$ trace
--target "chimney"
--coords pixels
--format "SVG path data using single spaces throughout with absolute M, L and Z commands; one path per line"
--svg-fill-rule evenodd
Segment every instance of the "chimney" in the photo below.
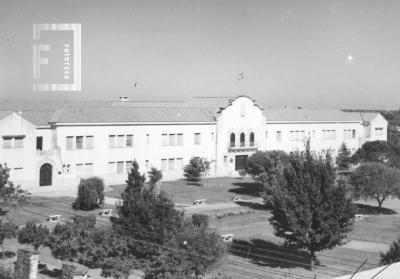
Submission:
M 30 251 L 29 250 L 19 249 L 17 252 L 17 259 L 15 269 L 15 278 L 22 279 L 37 279 L 38 271 L 38 269 L 39 253 Z

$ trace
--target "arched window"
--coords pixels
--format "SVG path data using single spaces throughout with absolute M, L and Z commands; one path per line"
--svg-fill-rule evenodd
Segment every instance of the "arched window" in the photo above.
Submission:
M 254 134 L 252 131 L 250 134 L 250 139 L 249 140 L 250 146 L 254 146 Z
M 245 146 L 245 135 L 246 134 L 242 133 L 240 135 L 240 146 L 243 147 Z
M 235 147 L 235 135 L 236 134 L 232 133 L 230 135 L 230 147 Z

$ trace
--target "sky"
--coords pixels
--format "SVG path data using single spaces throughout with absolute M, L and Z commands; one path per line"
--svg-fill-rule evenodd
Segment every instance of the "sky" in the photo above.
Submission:
M 400 1 L 379 0 L 338 0 L 334 1 L 320 0 L 262 0 L 258 1 L 246 0 L 159 0 L 118 1 L 102 0 L 36 0 L 0 0 L 0 98 L 14 98 L 23 99 L 114 100 L 119 96 L 127 96 L 132 100 L 183 100 L 195 96 L 224 96 L 249 95 L 265 107 L 299 106 L 313 108 L 398 109 L 400 105 Z M 32 90 L 33 23 L 80 23 L 82 28 L 82 90 L 78 92 L 41 92 Z

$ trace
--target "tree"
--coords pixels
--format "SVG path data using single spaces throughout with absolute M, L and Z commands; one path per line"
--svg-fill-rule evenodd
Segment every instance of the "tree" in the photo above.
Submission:
M 335 247 L 346 237 L 346 233 L 350 231 L 355 211 L 355 207 L 350 199 L 346 198 L 346 186 L 343 180 L 336 181 L 334 170 L 331 158 L 329 154 L 317 157 L 313 155 L 310 150 L 309 144 L 307 144 L 305 152 L 294 152 L 289 155 L 289 163 L 285 168 L 280 181 L 279 187 L 274 187 L 272 202 L 272 215 L 270 221 L 275 230 L 275 235 L 285 239 L 285 244 L 294 246 L 300 249 L 307 249 L 310 253 L 312 261 L 312 267 L 315 257 L 315 252 Z
M 197 181 L 199 180 L 206 175 L 209 170 L 210 166 L 209 162 L 204 158 L 196 157 L 192 157 L 189 162 L 184 168 L 184 176 L 189 180 L 193 181 Z
M 149 178 L 149 182 L 152 187 L 156 187 L 155 186 L 163 177 L 162 171 L 157 169 L 158 168 L 152 167 L 150 171 L 148 173 Z
M 147 278 L 190 278 L 194 273 L 202 274 L 214 266 L 222 259 L 222 255 L 219 251 L 223 244 L 219 235 L 204 226 L 197 227 L 190 221 L 185 219 L 183 212 L 176 210 L 174 204 L 165 192 L 156 193 L 150 188 L 144 186 L 145 178 L 139 171 L 139 165 L 134 166 L 128 175 L 128 184 L 122 196 L 122 203 L 118 208 L 118 217 L 111 218 L 113 225 L 114 232 L 126 237 L 130 254 L 138 261 L 142 263 Z M 204 255 L 197 257 L 188 254 L 188 250 L 191 254 Z M 210 260 L 204 265 L 204 257 Z M 187 245 L 182 245 L 186 241 Z
M 282 175 L 286 165 L 289 163 L 289 156 L 283 151 L 275 150 L 273 151 L 259 151 L 250 156 L 246 170 L 247 173 L 251 175 L 256 182 L 263 184 L 263 191 L 262 195 L 264 199 L 265 204 L 269 206 L 272 200 L 272 195 L 275 187 L 282 184 L 283 175 Z
M 380 253 L 380 264 L 383 265 L 387 265 L 393 263 L 391 262 L 396 262 L 400 261 L 400 236 L 398 239 L 391 244 L 389 250 L 385 253 Z
M 73 223 L 69 223 L 65 224 L 57 224 L 52 232 L 47 239 L 46 246 L 50 248 L 52 255 L 57 259 L 77 262 L 91 268 L 104 268 L 105 276 L 111 276 L 113 267 L 109 266 L 110 261 L 115 257 L 119 257 L 121 261 L 125 258 L 129 258 L 129 248 L 125 237 L 115 234 L 111 231 L 105 230 L 83 228 Z
M 14 224 L 11 222 L 5 222 L 1 220 L 0 221 L 0 244 L 2 248 L 2 257 L 4 260 L 4 245 L 3 247 L 4 241 L 5 239 L 9 239 L 15 237 L 18 229 L 18 226 Z
M 7 205 L 11 205 L 16 206 L 20 204 L 25 203 L 28 199 L 28 197 L 29 193 L 21 188 L 20 186 L 14 186 L 14 184 L 10 181 L 9 180 L 9 170 L 5 164 L 4 167 L 1 163 L 0 166 L 0 202 Z
M 372 142 L 367 142 L 362 145 L 362 147 L 355 152 L 352 157 L 352 161 L 357 164 L 361 163 L 372 162 L 378 162 L 386 164 L 392 167 L 400 168 L 400 146 L 395 145 L 384 141 L 370 141 Z
M 350 182 L 353 187 L 351 188 L 354 198 L 359 199 L 359 198 L 368 199 L 375 199 L 378 203 L 378 212 L 381 212 L 382 203 L 390 196 L 393 195 L 400 196 L 400 172 L 398 169 L 390 167 L 382 163 L 373 163 L 366 163 L 361 165 L 354 171 L 350 177 Z
M 345 143 L 343 142 L 338 152 L 338 154 L 336 158 L 336 164 L 338 168 L 342 170 L 346 170 L 350 168 L 351 164 L 351 152 L 347 147 Z
M 39 247 L 45 245 L 47 239 L 49 235 L 49 230 L 46 226 L 42 225 L 38 225 L 33 221 L 28 221 L 25 226 L 18 231 L 18 242 L 22 244 L 29 244 L 33 246 L 35 250 L 36 251 L 37 251 Z
M 102 205 L 104 201 L 104 183 L 102 179 L 97 177 L 93 177 L 86 179 L 81 179 L 78 188 L 78 192 L 77 197 L 73 205 L 73 209 L 88 210 L 92 210 Z

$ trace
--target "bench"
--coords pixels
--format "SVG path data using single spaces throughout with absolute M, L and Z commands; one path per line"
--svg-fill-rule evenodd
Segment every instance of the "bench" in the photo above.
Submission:
M 241 201 L 241 197 L 239 196 L 234 196 L 230 199 L 234 202 Z
M 100 210 L 98 215 L 100 216 L 104 216 L 107 217 L 112 216 L 112 209 L 104 209 Z
M 355 216 L 355 220 L 358 221 L 360 221 L 364 219 L 364 215 L 362 214 L 356 214 Z
M 46 221 L 50 223 L 54 223 L 63 221 L 62 215 L 49 215 L 46 220 Z
M 232 242 L 233 240 L 233 236 L 235 235 L 231 234 L 225 234 L 221 235 L 221 237 L 224 243 L 225 242 Z
M 193 203 L 193 205 L 205 205 L 206 201 L 206 199 L 197 199 L 199 200 L 195 200 Z

